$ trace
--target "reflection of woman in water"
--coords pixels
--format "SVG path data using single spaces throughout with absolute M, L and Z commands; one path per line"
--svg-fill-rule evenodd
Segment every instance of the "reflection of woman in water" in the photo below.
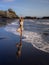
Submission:
M 16 46 L 17 48 L 16 56 L 18 57 L 22 56 L 21 55 L 22 50 L 21 52 L 22 46 L 22 41 L 20 37 L 20 42 L 17 44 L 20 44 Z

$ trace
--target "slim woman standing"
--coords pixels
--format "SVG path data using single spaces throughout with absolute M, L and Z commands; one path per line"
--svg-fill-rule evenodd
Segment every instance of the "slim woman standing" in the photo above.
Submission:
M 20 34 L 21 37 L 22 35 L 23 27 L 24 19 L 21 17 L 20 16 L 19 23 L 19 29 L 18 27 L 17 32 L 21 33 Z

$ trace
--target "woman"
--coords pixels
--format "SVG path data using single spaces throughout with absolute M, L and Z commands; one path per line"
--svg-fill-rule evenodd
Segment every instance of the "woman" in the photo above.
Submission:
M 24 20 L 22 17 L 20 17 L 19 22 L 19 29 L 18 27 L 17 32 L 19 32 L 22 37 L 23 26 Z

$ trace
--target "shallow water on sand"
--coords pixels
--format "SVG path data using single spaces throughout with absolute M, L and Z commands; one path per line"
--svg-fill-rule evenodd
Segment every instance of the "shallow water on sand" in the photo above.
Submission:
M 20 36 L 18 32 L 16 32 L 17 29 L 19 25 L 18 24 L 18 20 L 14 20 L 13 22 L 3 27 L 4 26 L 0 27 L 0 65 L 28 65 L 26 64 L 33 65 L 49 65 L 49 51 L 43 49 L 44 46 L 42 45 L 46 45 L 49 44 L 48 41 L 49 43 L 49 39 L 47 35 L 46 39 L 47 37 L 46 41 L 43 34 L 43 32 L 47 32 L 48 31 L 49 33 L 48 28 L 49 30 L 49 25 L 47 23 L 49 23 L 49 19 L 48 21 L 47 19 L 45 23 L 45 20 L 42 20 L 41 22 L 41 19 L 39 23 L 39 20 L 25 20 L 24 23 L 24 29 L 22 39 L 22 46 L 18 48 L 19 47 L 16 47 L 17 42 L 19 45 L 20 41 Z M 19 52 L 21 53 L 18 53 Z

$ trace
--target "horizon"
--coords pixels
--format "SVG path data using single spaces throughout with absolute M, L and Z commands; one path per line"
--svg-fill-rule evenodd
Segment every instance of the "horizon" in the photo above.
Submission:
M 0 3 L 0 10 L 8 10 L 10 8 L 14 10 L 12 11 L 15 11 L 18 16 L 24 16 L 22 17 L 27 16 L 33 16 L 38 17 L 49 16 L 49 1 L 47 0 L 28 0 L 30 1 L 26 0 L 1 0 Z

